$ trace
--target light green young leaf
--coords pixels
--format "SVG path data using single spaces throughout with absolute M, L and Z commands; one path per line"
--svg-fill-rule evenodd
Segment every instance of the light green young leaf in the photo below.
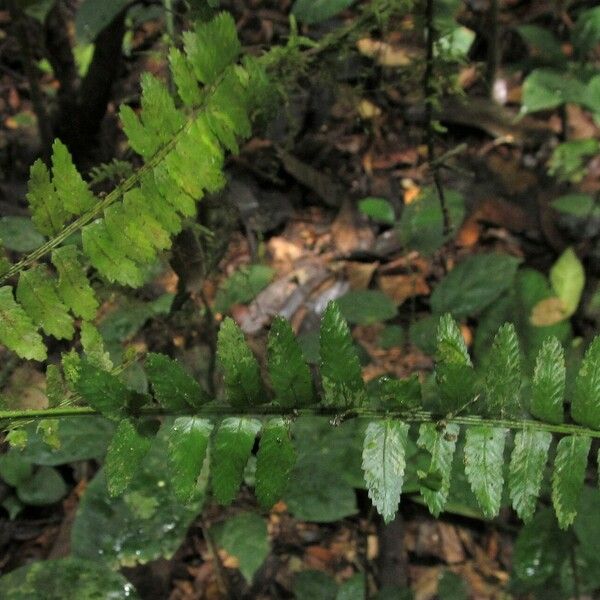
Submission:
M 585 273 L 582 265 L 572 248 L 567 248 L 552 267 L 550 271 L 550 281 L 554 291 L 562 302 L 564 309 L 565 317 L 569 317 L 576 311 L 579 304 L 585 283 Z
M 63 206 L 62 200 L 59 197 L 53 184 L 50 179 L 50 175 L 46 166 L 41 159 L 37 159 L 30 168 L 30 177 L 28 183 L 28 191 L 26 196 L 29 203 L 32 215 L 32 219 L 38 230 L 42 233 L 50 236 L 55 234 L 60 231 L 68 219 L 68 215 Z
M 193 106 L 198 105 L 201 101 L 201 91 L 191 65 L 184 54 L 177 47 L 171 47 L 169 53 L 169 60 L 171 73 L 181 99 L 186 106 Z
M 296 455 L 291 439 L 289 423 L 279 417 L 270 420 L 262 430 L 259 449 L 257 456 L 255 484 L 255 492 L 260 505 L 266 509 L 271 508 L 282 496 L 295 463 Z
M 515 443 L 511 458 L 508 483 L 510 496 L 514 508 L 521 519 L 527 523 L 533 516 L 540 491 L 541 484 L 552 436 L 550 432 L 525 429 L 515 434 Z
M 149 353 L 146 360 L 146 373 L 151 384 L 156 399 L 166 409 L 174 411 L 183 411 L 200 408 L 208 399 L 207 394 L 197 381 L 190 376 L 183 368 L 180 363 L 162 354 Z
M 233 417 L 224 419 L 221 423 L 214 439 L 214 444 L 211 449 L 211 482 L 214 495 L 217 501 L 223 505 L 228 505 L 233 501 L 242 481 L 243 472 L 251 452 L 256 436 L 261 428 L 261 422 L 255 419 Z
M 90 406 L 108 418 L 115 420 L 119 420 L 123 417 L 126 404 L 130 396 L 130 392 L 117 377 L 93 365 L 86 360 L 81 360 L 79 364 L 79 371 L 77 380 L 74 386 L 76 390 Z
M 506 436 L 509 430 L 485 425 L 468 427 L 466 431 L 466 440 L 464 449 L 465 467 L 465 473 L 477 500 L 486 518 L 493 518 L 499 513 L 501 502 L 503 483 L 504 450 Z
M 67 245 L 55 249 L 52 253 L 52 263 L 57 270 L 59 276 L 57 290 L 60 297 L 76 316 L 89 320 L 94 318 L 98 309 L 98 303 L 93 290 L 87 278 L 84 267 L 80 264 L 80 253 L 76 245 Z
M 83 322 L 81 326 L 81 341 L 83 349 L 87 358 L 92 365 L 100 368 L 108 372 L 114 367 L 109 353 L 105 350 L 103 338 L 97 328 L 89 322 Z
M 17 299 L 34 322 L 42 328 L 48 335 L 52 335 L 58 339 L 71 339 L 74 332 L 73 321 L 67 309 L 58 296 L 55 282 L 46 268 L 39 265 L 21 272 L 16 293 Z
M 377 222 L 387 224 L 393 224 L 395 220 L 395 215 L 393 206 L 389 201 L 383 198 L 372 197 L 368 197 L 359 201 L 358 206 L 360 212 Z
M 82 240 L 84 252 L 94 266 L 108 281 L 136 287 L 142 286 L 143 276 L 138 266 L 131 260 L 122 254 L 115 246 L 115 242 L 110 235 L 103 220 L 98 220 L 82 228 Z
M 431 294 L 431 305 L 433 312 L 439 314 L 450 313 L 456 318 L 462 318 L 476 315 L 492 303 L 506 290 L 512 285 L 520 260 L 511 256 L 493 253 L 472 256 L 458 264 L 440 283 Z
M 397 420 L 388 419 L 369 423 L 365 433 L 362 457 L 362 466 L 367 489 L 372 502 L 387 524 L 394 519 L 400 499 L 406 463 L 406 449 L 409 425 Z
M 581 218 L 587 218 L 591 216 L 595 218 L 600 214 L 600 206 L 597 206 L 595 200 L 590 194 L 578 193 L 562 195 L 551 202 L 551 206 L 559 212 Z
M 231 318 L 226 318 L 221 325 L 218 336 L 217 349 L 217 354 L 224 373 L 225 385 L 229 402 L 235 408 L 243 408 L 258 404 L 265 400 L 261 382 L 259 365 L 247 344 L 241 330 Z
M 543 421 L 554 424 L 559 424 L 563 422 L 564 418 L 563 402 L 565 389 L 566 371 L 564 353 L 562 346 L 556 337 L 552 337 L 545 340 L 538 354 L 532 381 L 531 403 L 530 411 L 533 416 Z
M 515 328 L 512 323 L 505 323 L 499 330 L 495 337 L 489 354 L 485 380 L 486 407 L 488 415 L 504 418 L 518 417 L 520 410 L 520 397 L 521 375 L 520 352 Z
M 96 201 L 94 194 L 90 191 L 87 185 L 74 165 L 70 152 L 67 148 L 60 140 L 56 139 L 53 144 L 52 149 L 52 165 L 53 183 L 61 203 L 68 213 L 75 215 L 80 215 L 93 207 Z
M 276 394 L 276 398 L 281 406 L 290 407 L 302 407 L 310 404 L 313 399 L 313 386 L 311 372 L 302 355 L 302 351 L 287 320 L 281 317 L 276 317 L 272 323 L 268 340 L 268 369 L 272 385 Z
M 176 496 L 183 502 L 188 502 L 194 495 L 197 485 L 198 478 L 201 472 L 204 462 L 210 434 L 214 425 L 208 420 L 195 417 L 180 417 L 175 420 L 168 433 L 169 458 L 172 469 L 172 485 Z
M 348 326 L 342 317 L 336 302 L 330 302 L 323 315 L 320 328 L 320 369 L 324 391 L 323 403 L 327 405 L 348 408 L 361 405 L 365 398 L 365 388 L 362 378 L 360 365 Z
M 11 286 L 2 286 L 0 290 L 0 342 L 24 359 L 31 359 L 39 361 L 46 360 L 46 348 L 36 326 L 28 315 L 15 300 Z
M 194 32 L 184 32 L 183 36 L 185 52 L 191 63 L 197 79 L 207 85 L 213 84 L 226 67 L 235 62 L 241 50 L 241 46 L 238 38 L 234 20 L 230 14 L 222 12 L 209 22 L 198 22 Z
M 139 434 L 132 422 L 128 419 L 121 419 L 108 447 L 105 462 L 105 469 L 108 492 L 111 497 L 120 496 L 127 488 L 136 473 L 142 461 L 148 452 L 151 444 L 150 439 Z
M 596 336 L 588 348 L 582 361 L 581 366 L 576 378 L 574 392 L 571 404 L 571 415 L 576 423 L 596 429 L 600 429 L 600 336 Z
M 427 475 L 441 476 L 441 484 L 439 489 L 433 489 L 422 484 L 420 488 L 420 492 L 431 513 L 436 517 L 444 510 L 449 492 L 453 458 L 459 433 L 459 426 L 451 423 L 446 425 L 441 431 L 432 423 L 423 423 L 420 427 L 417 445 L 426 450 L 432 456 Z
M 556 108 L 567 102 L 578 102 L 583 98 L 584 84 L 579 80 L 567 75 L 562 70 L 548 69 L 536 69 L 528 75 L 523 84 L 521 113 L 528 113 Z
M 584 482 L 587 460 L 591 445 L 591 438 L 584 436 L 569 436 L 561 439 L 558 443 L 552 478 L 552 500 L 560 527 L 565 529 L 574 522 L 577 513 L 577 509 L 581 492 Z

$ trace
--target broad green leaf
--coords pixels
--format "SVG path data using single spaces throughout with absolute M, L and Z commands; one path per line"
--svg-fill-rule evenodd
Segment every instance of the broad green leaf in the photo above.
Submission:
M 213 84 L 227 66 L 235 62 L 241 50 L 241 46 L 238 38 L 234 20 L 230 14 L 223 12 L 209 22 L 198 22 L 193 32 L 189 31 L 183 34 L 184 45 L 185 51 L 192 65 L 195 75 L 200 82 L 208 85 Z
M 514 447 L 511 457 L 508 486 L 513 507 L 521 519 L 527 523 L 533 516 L 539 495 L 544 471 L 552 438 L 552 433 L 544 431 L 537 431 L 530 429 L 525 429 L 516 433 Z
M 436 337 L 439 320 L 438 315 L 429 315 L 412 322 L 409 327 L 409 335 L 410 343 L 414 345 L 429 356 L 434 356 L 436 352 Z
M 211 448 L 211 482 L 214 495 L 217 501 L 223 505 L 228 505 L 233 501 L 242 481 L 244 469 L 248 461 L 256 436 L 262 427 L 260 421 L 248 418 L 237 418 L 231 417 L 223 420 L 220 425 L 214 438 L 214 442 Z
M 140 287 L 143 282 L 143 275 L 136 263 L 119 252 L 115 245 L 115 240 L 111 237 L 103 220 L 97 220 L 82 228 L 82 240 L 84 253 L 89 258 L 92 265 L 110 282 L 116 282 L 133 287 Z
M 404 328 L 398 325 L 388 325 L 378 334 L 377 342 L 382 349 L 388 350 L 394 347 L 402 347 L 406 342 L 406 333 Z
M 240 571 L 249 584 L 252 580 L 254 575 L 267 557 L 270 551 L 270 544 L 266 520 L 251 511 L 233 516 L 224 522 L 210 528 L 210 535 L 214 536 L 217 545 L 231 555 L 238 559 Z
M 143 564 L 163 557 L 169 559 L 182 544 L 190 524 L 199 515 L 204 495 L 205 484 L 199 486 L 197 494 L 189 503 L 185 504 L 175 496 L 172 484 L 172 471 L 170 463 L 166 458 L 168 454 L 165 430 L 161 429 L 153 440 L 150 450 L 140 465 L 125 494 L 113 499 L 108 494 L 104 471 L 100 471 L 87 487 L 78 508 L 71 536 L 71 552 L 75 556 L 109 564 L 113 568 Z
M 578 15 L 574 28 L 571 33 L 571 37 L 575 47 L 578 52 L 580 57 L 583 58 L 597 45 L 600 40 L 600 7 L 596 7 L 581 11 Z
M 48 271 L 44 266 L 39 265 L 21 272 L 17 288 L 17 299 L 34 322 L 42 328 L 48 335 L 52 335 L 58 339 L 71 339 L 74 333 L 73 321 L 66 307 L 59 298 L 55 282 Z
M 56 139 L 53 144 L 52 149 L 52 165 L 53 183 L 56 189 L 60 202 L 67 212 L 73 215 L 79 215 L 93 207 L 96 202 L 96 198 L 90 190 L 73 163 L 71 155 L 68 149 L 60 140 Z
M 35 472 L 32 477 L 19 484 L 17 488 L 17 496 L 22 503 L 26 505 L 37 506 L 43 506 L 56 503 L 62 499 L 67 493 L 67 487 L 62 477 L 55 468 L 48 466 L 41 466 Z
M 362 460 L 365 481 L 371 501 L 387 524 L 394 519 L 399 504 L 406 464 L 406 459 L 405 455 L 408 436 L 409 425 L 397 420 L 387 419 L 369 423 L 365 433 Z
M 241 268 L 233 273 L 222 283 L 217 292 L 215 299 L 215 311 L 222 313 L 226 312 L 235 304 L 246 303 L 252 300 L 269 284 L 272 279 L 274 274 L 274 270 L 268 266 L 256 264 Z
M 80 261 L 80 253 L 76 245 L 67 245 L 55 249 L 52 253 L 52 262 L 58 272 L 59 277 L 57 285 L 57 290 L 61 299 L 76 316 L 89 320 L 94 318 L 98 309 L 98 303 L 93 290 L 87 278 L 85 270 Z
M 178 417 L 168 431 L 169 457 L 172 473 L 172 484 L 175 495 L 184 502 L 188 502 L 193 496 L 197 488 L 198 481 L 204 462 L 209 439 L 213 426 L 209 420 L 192 417 Z
M 499 512 L 501 502 L 503 483 L 504 450 L 506 436 L 509 430 L 501 428 L 497 428 L 486 425 L 468 427 L 466 431 L 466 440 L 464 449 L 465 467 L 465 473 L 484 515 L 488 518 L 494 518 Z
M 87 599 L 134 600 L 140 598 L 126 578 L 101 563 L 68 557 L 60 559 L 34 562 L 9 572 L 0 578 L 0 596 L 5 600 L 29 600 L 36 598 L 47 600 Z
M 336 600 L 337 585 L 331 576 L 320 570 L 306 570 L 296 573 L 294 577 L 293 590 L 296 600 Z
M 100 5 L 93 0 L 84 0 L 80 4 L 77 11 L 75 22 L 75 30 L 78 43 L 82 44 L 89 43 L 93 43 L 100 32 L 112 22 L 117 16 L 128 4 L 127 0 L 104 0 Z
M 15 300 L 11 286 L 2 286 L 0 290 L 0 342 L 24 359 L 30 359 L 41 361 L 46 358 L 46 349 L 37 327 L 29 316 Z
M 116 376 L 90 364 L 88 360 L 81 360 L 77 380 L 75 384 L 75 389 L 91 407 L 95 409 L 108 418 L 118 420 L 123 416 L 126 404 L 130 396 L 130 392 Z
M 362 573 L 358 573 L 342 583 L 338 589 L 335 600 L 365 600 L 367 591 L 366 584 L 366 576 Z
M 569 436 L 561 439 L 558 443 L 552 478 L 552 501 L 560 527 L 565 530 L 575 519 L 580 496 L 584 482 L 587 460 L 591 445 L 591 439 L 585 436 Z
M 292 14 L 299 20 L 308 24 L 317 23 L 329 19 L 353 4 L 356 0 L 296 0 L 292 8 Z
M 448 570 L 445 570 L 439 579 L 438 584 L 437 596 L 439 600 L 468 600 L 469 596 L 469 589 L 465 580 L 459 575 Z
M 180 97 L 186 106 L 192 106 L 200 104 L 201 100 L 201 91 L 191 65 L 184 54 L 177 48 L 173 46 L 169 51 L 169 60 L 171 73 Z
M 281 317 L 275 317 L 272 323 L 268 339 L 268 367 L 271 383 L 275 392 L 277 401 L 281 406 L 297 408 L 311 404 L 313 397 L 313 385 L 311 372 L 302 355 L 302 351 L 288 321 Z
M 434 423 L 423 423 L 420 427 L 417 445 L 427 451 L 431 457 L 430 463 L 426 475 L 433 475 L 441 477 L 441 484 L 439 489 L 432 489 L 424 485 L 420 485 L 420 492 L 431 513 L 437 518 L 444 509 L 449 495 L 453 458 L 459 433 L 459 426 L 451 423 L 439 429 Z
M 588 348 L 582 361 L 581 366 L 576 378 L 573 396 L 571 404 L 571 415 L 576 423 L 596 429 L 600 429 L 600 336 L 596 336 Z
M 27 435 L 27 443 L 24 449 L 19 451 L 20 455 L 29 462 L 40 465 L 55 466 L 85 460 L 102 458 L 106 452 L 107 446 L 114 432 L 115 427 L 113 422 L 98 416 L 89 416 L 81 419 L 68 417 L 59 419 L 58 428 L 58 435 L 61 445 L 57 448 L 53 448 L 44 441 L 42 433 L 37 430 L 37 424 L 34 423 L 25 427 Z
M 552 267 L 550 271 L 550 281 L 554 290 L 564 307 L 565 317 L 571 316 L 576 310 L 579 304 L 585 283 L 585 273 L 582 265 L 572 248 L 567 248 Z
M 348 326 L 341 315 L 339 308 L 335 302 L 330 302 L 327 307 L 322 317 L 320 329 L 320 369 L 324 393 L 323 401 L 325 405 L 347 408 L 361 405 L 365 398 L 365 389 L 361 373 L 361 369 Z
M 279 417 L 269 421 L 262 430 L 259 449 L 257 456 L 255 486 L 255 492 L 261 506 L 267 509 L 271 508 L 282 496 L 289 479 L 290 474 L 294 466 L 296 458 L 295 450 L 291 440 L 289 423 Z
M 463 195 L 453 190 L 445 190 L 445 199 L 449 214 L 451 231 L 448 236 L 444 236 L 443 216 L 438 196 L 434 187 L 426 187 L 414 201 L 404 207 L 398 227 L 398 231 L 401 242 L 409 249 L 413 249 L 425 254 L 431 254 L 441 247 L 447 240 L 455 234 L 462 223 L 465 211 Z
M 431 305 L 433 312 L 439 314 L 450 313 L 456 318 L 475 316 L 497 299 L 502 293 L 512 285 L 520 260 L 514 257 L 502 254 L 491 253 L 470 256 L 458 265 L 440 282 L 431 295 Z
M 524 81 L 522 95 L 522 113 L 528 113 L 553 109 L 567 102 L 580 102 L 583 97 L 584 89 L 583 83 L 559 70 L 549 69 L 536 69 L 530 73 Z
M 43 244 L 45 239 L 34 227 L 31 219 L 26 217 L 12 216 L 9 216 L 0 218 L 0 239 L 3 245 L 7 249 L 22 253 L 34 250 Z
M 53 235 L 57 233 L 62 229 L 69 217 L 63 206 L 62 199 L 60 199 L 53 184 L 50 179 L 50 175 L 46 166 L 41 159 L 37 159 L 30 168 L 30 175 L 28 183 L 28 191 L 26 195 L 32 214 L 32 220 L 39 232 L 45 235 Z
M 560 564 L 564 561 L 565 549 L 569 542 L 568 536 L 559 529 L 554 512 L 550 509 L 543 509 L 536 513 L 532 520 L 521 529 L 515 542 L 513 556 L 513 567 L 516 578 L 531 587 L 543 584 L 559 571 Z
M 393 224 L 395 220 L 395 213 L 392 204 L 387 200 L 383 198 L 369 197 L 359 201 L 358 206 L 360 212 L 377 222 L 387 224 Z
M 4 482 L 13 487 L 17 486 L 31 478 L 33 471 L 33 466 L 30 460 L 23 456 L 20 452 L 13 448 L 0 456 L 0 476 Z
M 396 316 L 397 312 L 395 303 L 387 296 L 380 291 L 376 290 L 354 290 L 335 300 L 344 319 L 353 324 L 359 324 L 368 325 L 389 320 Z
M 560 42 L 557 39 L 548 29 L 535 25 L 522 25 L 517 28 L 519 33 L 530 47 L 534 49 L 534 57 L 550 64 L 561 65 L 566 62 L 566 57 L 562 50 Z
M 560 196 L 551 202 L 551 206 L 556 210 L 562 213 L 582 218 L 588 218 L 592 217 L 597 218 L 600 214 L 600 206 L 597 206 L 593 197 L 590 194 L 576 193 Z
M 548 423 L 559 424 L 563 422 L 564 418 L 563 400 L 565 391 L 566 371 L 564 353 L 562 346 L 556 337 L 552 337 L 545 340 L 538 354 L 532 381 L 531 400 L 530 411 L 533 416 Z
M 242 408 L 255 405 L 264 401 L 259 366 L 257 361 L 245 340 L 242 332 L 232 318 L 226 318 L 222 323 L 218 334 L 217 355 L 223 370 L 225 386 L 229 402 L 235 408 Z
M 520 352 L 515 329 L 513 323 L 506 323 L 499 330 L 495 337 L 489 354 L 485 379 L 485 398 L 487 415 L 503 418 L 511 418 L 519 416 L 521 408 L 520 398 L 521 378 Z
M 150 449 L 150 440 L 139 434 L 132 422 L 128 419 L 122 419 L 117 428 L 108 447 L 105 463 L 105 469 L 108 491 L 110 496 L 120 496 L 127 488 L 137 471 L 140 464 Z
M 149 353 L 146 360 L 146 373 L 151 384 L 156 399 L 164 408 L 174 411 L 183 411 L 200 408 L 208 399 L 206 393 L 197 381 L 187 373 L 179 362 L 161 354 Z
M 81 343 L 86 357 L 91 364 L 106 371 L 112 370 L 113 364 L 109 352 L 105 351 L 104 341 L 99 331 L 95 326 L 88 322 L 83 322 L 81 326 Z

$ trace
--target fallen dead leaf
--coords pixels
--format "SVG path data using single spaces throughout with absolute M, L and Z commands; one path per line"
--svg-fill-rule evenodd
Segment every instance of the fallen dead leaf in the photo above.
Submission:
M 388 67 L 400 67 L 409 65 L 422 54 L 420 49 L 403 45 L 392 45 L 386 42 L 369 38 L 363 38 L 357 41 L 358 51 L 364 56 L 374 59 L 378 65 Z
M 379 266 L 378 262 L 369 263 L 354 261 L 345 261 L 345 270 L 346 276 L 349 281 L 351 289 L 356 290 L 363 290 L 368 288 L 373 275 Z
M 374 234 L 371 228 L 367 226 L 359 226 L 355 206 L 347 199 L 343 204 L 331 227 L 331 233 L 337 251 L 345 254 L 357 249 L 361 249 L 365 250 L 371 247 L 374 240 Z
M 430 292 L 430 288 L 422 275 L 418 274 L 402 274 L 396 275 L 379 276 L 378 281 L 378 285 L 382 292 L 392 299 L 398 306 L 405 302 L 409 298 L 421 295 L 428 295 Z

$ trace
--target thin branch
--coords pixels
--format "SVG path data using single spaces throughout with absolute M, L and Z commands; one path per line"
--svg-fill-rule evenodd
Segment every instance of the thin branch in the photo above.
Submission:
M 333 425 L 354 418 L 383 419 L 396 419 L 409 423 L 430 423 L 438 425 L 442 423 L 455 423 L 459 425 L 478 425 L 519 430 L 532 429 L 538 431 L 546 431 L 554 434 L 587 436 L 600 439 L 600 431 L 572 424 L 552 424 L 530 419 L 507 419 L 485 418 L 473 415 L 451 415 L 418 410 L 391 410 L 364 408 L 359 407 L 346 410 L 329 406 L 317 406 L 309 408 L 289 408 L 276 405 L 262 405 L 239 409 L 224 405 L 208 404 L 193 415 L 201 417 L 219 417 L 223 416 L 252 417 L 277 416 L 293 419 L 303 416 L 329 417 Z M 0 420 L 12 421 L 68 417 L 77 417 L 99 415 L 99 411 L 87 406 L 71 406 L 44 409 L 22 410 L 0 410 Z M 193 413 L 167 410 L 157 406 L 140 408 L 131 416 L 188 416 Z
M 431 170 L 443 217 L 443 234 L 445 238 L 451 231 L 451 226 L 449 213 L 439 170 L 439 164 L 435 158 L 435 132 L 433 114 L 433 104 L 436 91 L 434 83 L 434 46 L 437 34 L 434 24 L 434 0 L 426 0 L 425 18 L 426 24 L 426 65 L 423 82 L 423 87 L 425 98 L 427 158 Z

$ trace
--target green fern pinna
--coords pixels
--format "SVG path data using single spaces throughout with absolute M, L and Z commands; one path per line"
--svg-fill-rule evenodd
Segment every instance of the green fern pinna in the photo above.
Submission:
M 57 396 L 53 408 L 42 411 L 0 411 L 0 418 L 15 426 L 18 420 L 99 413 L 118 423 L 107 453 L 105 469 L 110 494 L 122 495 L 156 439 L 146 428 L 149 417 L 163 414 L 174 488 L 182 503 L 194 497 L 201 473 L 208 468 L 212 495 L 223 505 L 233 501 L 257 437 L 256 494 L 262 507 L 270 507 L 281 497 L 296 457 L 289 426 L 298 415 L 315 414 L 331 419 L 332 426 L 350 418 L 365 421 L 362 461 L 365 482 L 373 503 L 387 522 L 394 517 L 401 496 L 409 439 L 428 454 L 428 468 L 419 471 L 421 495 L 434 516 L 443 511 L 449 494 L 453 460 L 464 460 L 464 472 L 486 517 L 498 515 L 506 480 L 512 506 L 523 521 L 533 517 L 550 453 L 554 454 L 551 484 L 552 501 L 561 528 L 573 524 L 592 440 L 600 436 L 600 337 L 591 344 L 576 375 L 570 405 L 571 425 L 564 422 L 566 368 L 562 345 L 549 337 L 540 349 L 527 393 L 522 390 L 520 351 L 513 325 L 507 323 L 498 330 L 483 371 L 475 371 L 457 325 L 449 315 L 439 319 L 434 387 L 429 384 L 425 395 L 416 375 L 406 380 L 382 379 L 366 387 L 349 330 L 335 302 L 324 311 L 320 332 L 320 376 L 315 381 L 288 322 L 276 317 L 269 334 L 266 379 L 234 320 L 224 319 L 218 337 L 218 357 L 224 377 L 225 398 L 215 400 L 175 362 L 162 354 L 148 354 L 145 366 L 152 393 L 141 394 L 127 388 L 102 352 L 66 356 L 63 362 L 64 380 L 56 365 L 48 367 L 48 381 Z M 50 170 L 39 160 L 32 166 L 28 194 L 34 225 L 50 240 L 16 264 L 0 261 L 0 342 L 23 358 L 44 361 L 48 355 L 42 334 L 70 341 L 80 322 L 83 345 L 98 334 L 90 323 L 99 307 L 88 273 L 92 267 L 105 281 L 136 287 L 144 282 L 144 269 L 170 246 L 184 219 L 195 214 L 198 199 L 225 186 L 223 170 L 225 152 L 237 152 L 239 140 L 249 137 L 252 117 L 264 104 L 269 89 L 267 71 L 282 53 L 239 61 L 240 47 L 232 18 L 224 13 L 184 34 L 184 52 L 172 48 L 169 59 L 178 98 L 172 98 L 163 82 L 144 74 L 140 117 L 127 106 L 121 108 L 121 121 L 131 147 L 142 157 L 144 165 L 106 196 L 96 197 L 78 172 L 66 147 L 58 140 L 54 143 Z M 509 466 L 505 469 L 507 446 L 511 447 Z

